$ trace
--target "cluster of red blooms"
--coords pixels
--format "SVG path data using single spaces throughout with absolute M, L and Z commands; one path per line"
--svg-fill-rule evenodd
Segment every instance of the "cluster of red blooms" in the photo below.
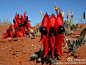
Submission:
M 24 13 L 24 16 L 21 15 L 21 13 L 19 18 L 19 14 L 16 13 L 15 18 L 13 20 L 14 25 L 13 26 L 15 31 L 14 36 L 19 37 L 24 37 L 25 35 L 25 27 L 28 31 L 29 33 L 29 29 L 27 28 L 31 28 L 30 23 L 28 22 L 32 22 L 28 20 L 28 16 L 26 16 L 26 10 Z M 7 29 L 6 33 L 2 34 L 5 36 L 1 39 L 4 39 L 8 37 L 14 38 L 13 37 L 13 32 L 12 23 L 9 28 L 10 29 Z
M 53 14 L 49 17 L 50 16 L 46 13 L 42 21 L 42 22 L 40 30 L 41 34 L 41 46 L 44 42 L 43 48 L 44 47 L 45 52 L 44 57 L 47 55 L 49 48 L 51 45 L 52 57 L 54 60 L 54 49 L 56 45 L 56 49 L 59 55 L 61 56 L 62 55 L 63 57 L 62 50 L 62 41 L 65 46 L 65 44 L 63 32 L 64 34 L 65 30 L 63 26 L 63 20 L 61 12 L 57 15 L 57 16 L 56 18 L 54 14 Z

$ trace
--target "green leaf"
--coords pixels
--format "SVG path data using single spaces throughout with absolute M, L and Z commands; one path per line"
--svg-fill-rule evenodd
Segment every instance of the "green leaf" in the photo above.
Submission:
M 71 44 L 70 41 L 71 40 L 68 40 L 68 46 L 69 48 Z
M 74 44 L 73 47 L 73 53 L 75 53 L 77 49 L 76 44 Z
M 78 40 L 76 40 L 76 46 L 78 49 L 79 45 Z
M 52 59 L 50 56 L 49 61 L 52 63 L 56 62 L 54 61 L 58 59 L 56 58 Z

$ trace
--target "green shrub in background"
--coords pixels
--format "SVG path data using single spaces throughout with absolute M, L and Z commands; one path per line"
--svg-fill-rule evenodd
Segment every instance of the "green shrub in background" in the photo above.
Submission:
M 4 16 L 1 17 L 5 20 L 3 21 L 0 20 L 0 25 L 11 25 L 12 24 L 11 21 L 8 20 L 8 16 L 6 16 L 7 18 L 7 20 L 4 19 Z
M 0 25 L 2 25 L 1 19 L 0 21 Z

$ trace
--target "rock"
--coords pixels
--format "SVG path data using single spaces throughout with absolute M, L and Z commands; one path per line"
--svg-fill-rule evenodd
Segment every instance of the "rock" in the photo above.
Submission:
M 41 58 L 38 58 L 38 61 L 41 61 Z
M 33 59 L 37 59 L 38 57 L 38 56 L 35 52 L 34 54 L 29 57 L 29 58 Z
M 32 47 L 34 46 L 32 45 L 31 45 Z

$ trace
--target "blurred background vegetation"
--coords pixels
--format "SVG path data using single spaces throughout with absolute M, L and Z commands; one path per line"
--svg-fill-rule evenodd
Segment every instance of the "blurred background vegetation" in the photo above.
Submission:
M 3 20 L 4 21 L 0 20 L 0 25 L 9 25 L 13 23 L 7 19 L 10 17 L 6 16 L 6 20 L 4 16 L 2 16 Z

